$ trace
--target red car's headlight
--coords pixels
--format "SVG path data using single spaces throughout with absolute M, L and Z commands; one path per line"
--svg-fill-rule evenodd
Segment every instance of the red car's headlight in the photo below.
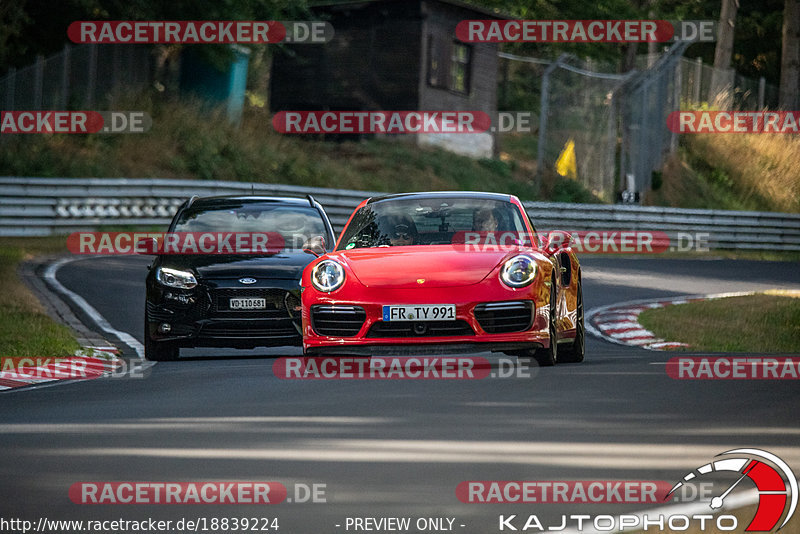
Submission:
M 525 255 L 518 255 L 506 261 L 500 271 L 500 279 L 508 286 L 514 288 L 519 288 L 524 287 L 532 283 L 536 275 L 536 264 L 533 259 Z
M 315 289 L 325 292 L 331 292 L 340 287 L 343 283 L 345 279 L 345 273 L 343 268 L 338 262 L 331 260 L 323 260 L 315 265 L 311 272 L 311 282 Z

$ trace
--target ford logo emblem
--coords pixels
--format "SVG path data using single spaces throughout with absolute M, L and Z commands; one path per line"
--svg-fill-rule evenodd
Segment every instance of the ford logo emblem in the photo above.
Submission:
M 257 280 L 253 278 L 248 278 L 250 277 L 246 278 L 243 278 L 239 279 L 239 282 L 243 284 L 247 284 L 248 285 L 256 283 Z

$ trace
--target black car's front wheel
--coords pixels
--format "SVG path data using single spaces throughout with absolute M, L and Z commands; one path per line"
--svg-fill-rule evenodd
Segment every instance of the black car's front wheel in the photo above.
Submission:
M 176 360 L 179 356 L 179 347 L 175 342 L 161 341 L 152 341 L 147 324 L 147 318 L 145 315 L 144 338 L 144 350 L 146 359 L 152 361 L 169 361 Z

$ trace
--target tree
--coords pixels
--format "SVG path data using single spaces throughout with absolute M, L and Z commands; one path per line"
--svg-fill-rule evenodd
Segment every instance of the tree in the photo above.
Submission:
M 779 99 L 780 108 L 791 110 L 797 109 L 798 103 L 798 85 L 800 81 L 800 0 L 785 0 L 782 34 L 782 48 Z
M 305 0 L 171 0 L 167 2 L 159 0 L 0 0 L 0 76 L 10 67 L 21 67 L 31 64 L 37 55 L 48 55 L 61 50 L 67 42 L 67 28 L 71 22 L 81 20 L 306 20 L 310 15 Z M 228 47 L 202 44 L 202 50 L 212 56 L 227 57 Z
M 714 69 L 712 77 L 710 99 L 724 106 L 730 103 L 732 84 L 730 65 L 733 53 L 734 33 L 737 13 L 739 6 L 738 0 L 722 0 L 718 38 L 714 58 Z
M 5 65 L 9 64 L 13 58 L 26 52 L 26 48 L 25 44 L 20 42 L 20 36 L 24 33 L 26 26 L 31 22 L 25 10 L 25 0 L 21 0 L 17 2 L 0 2 L 0 75 L 5 69 Z

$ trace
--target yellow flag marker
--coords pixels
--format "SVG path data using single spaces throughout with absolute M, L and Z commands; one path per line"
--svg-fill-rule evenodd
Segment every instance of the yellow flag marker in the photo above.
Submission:
M 556 162 L 556 170 L 559 175 L 573 179 L 577 179 L 577 166 L 574 141 L 571 137 L 566 143 Z

